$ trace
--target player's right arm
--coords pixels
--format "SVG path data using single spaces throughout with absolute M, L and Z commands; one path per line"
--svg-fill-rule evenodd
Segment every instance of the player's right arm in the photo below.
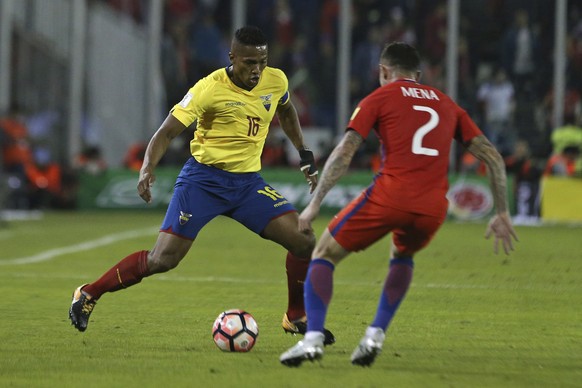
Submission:
M 509 255 L 509 251 L 514 249 L 512 239 L 519 240 L 513 228 L 508 208 L 507 193 L 507 180 L 503 158 L 487 138 L 482 134 L 471 139 L 467 145 L 467 150 L 477 158 L 486 164 L 488 170 L 493 198 L 496 210 L 496 214 L 490 221 L 487 228 L 485 236 L 487 238 L 494 234 L 494 250 L 497 254 L 499 242 L 501 242 L 505 253 Z
M 148 144 L 145 154 L 144 160 L 140 172 L 137 189 L 140 196 L 145 202 L 150 203 L 152 199 L 150 187 L 152 186 L 155 180 L 154 170 L 157 165 L 166 152 L 171 141 L 183 131 L 187 127 L 183 124 L 170 113 L 159 128 L 152 137 Z
M 320 180 L 313 194 L 313 197 L 308 205 L 301 213 L 299 219 L 299 231 L 311 230 L 311 223 L 319 213 L 320 206 L 327 193 L 332 189 L 347 170 L 352 160 L 354 155 L 364 140 L 362 136 L 354 130 L 348 129 L 340 142 L 334 149 L 325 163 Z

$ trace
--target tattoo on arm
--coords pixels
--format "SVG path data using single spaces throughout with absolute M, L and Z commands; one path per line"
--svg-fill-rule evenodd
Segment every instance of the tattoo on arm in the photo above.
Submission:
M 507 198 L 507 181 L 504 161 L 499 153 L 486 137 L 481 135 L 472 139 L 466 149 L 477 158 L 486 164 L 488 170 L 491 187 L 492 192 L 496 209 L 498 213 L 508 211 Z
M 363 138 L 356 131 L 348 130 L 339 144 L 333 150 L 325 164 L 319 181 L 315 191 L 313 200 L 320 204 L 326 195 L 335 185 L 347 170 L 355 153 L 363 142 Z

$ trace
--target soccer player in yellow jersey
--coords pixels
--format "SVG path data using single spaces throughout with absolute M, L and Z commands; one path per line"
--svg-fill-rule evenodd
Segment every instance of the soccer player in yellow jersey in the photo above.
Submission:
M 299 232 L 297 212 L 291 203 L 265 182 L 258 172 L 261 167 L 260 158 L 272 119 L 277 114 L 283 130 L 300 154 L 300 166 L 312 190 L 317 186 L 317 170 L 312 152 L 306 148 L 296 110 L 289 97 L 287 78 L 281 70 L 267 66 L 268 51 L 266 39 L 259 28 L 248 26 L 236 30 L 229 54 L 231 65 L 215 71 L 195 84 L 172 110 L 149 142 L 139 176 L 138 193 L 145 202 L 151 202 L 151 187 L 155 180 L 154 170 L 173 139 L 195 122 L 197 126 L 190 144 L 192 157 L 187 160 L 177 179 L 174 192 L 156 242 L 152 249 L 139 251 L 127 256 L 93 283 L 82 285 L 75 290 L 69 313 L 72 324 L 80 331 L 85 331 L 92 311 L 98 299 L 106 292 L 113 292 L 137 284 L 145 277 L 170 270 L 177 266 L 190 249 L 200 229 L 219 214 L 231 217 L 262 237 L 278 243 L 287 250 L 286 265 L 288 281 L 288 307 L 283 319 L 283 327 L 286 332 L 305 334 L 306 320 L 303 299 L 303 285 L 315 239 L 312 231 Z M 326 345 L 336 340 L 326 329 Z

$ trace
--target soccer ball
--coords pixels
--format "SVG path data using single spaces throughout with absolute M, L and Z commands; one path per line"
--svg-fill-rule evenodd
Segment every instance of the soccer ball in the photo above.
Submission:
M 251 314 L 245 311 L 238 309 L 232 309 L 220 313 L 213 324 L 212 333 L 213 339 L 215 343 L 222 351 L 233 352 L 247 352 L 251 350 L 255 344 L 259 333 L 258 326 L 255 320 Z

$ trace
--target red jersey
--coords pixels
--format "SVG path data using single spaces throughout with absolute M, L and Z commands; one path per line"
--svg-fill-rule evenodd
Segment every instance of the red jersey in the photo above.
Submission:
M 482 133 L 464 110 L 438 89 L 409 80 L 398 80 L 377 89 L 362 100 L 356 108 L 348 124 L 348 128 L 355 130 L 365 139 L 373 128 L 381 142 L 382 158 L 382 165 L 375 181 L 376 189 L 381 190 L 383 204 L 401 210 L 415 213 L 439 216 L 446 214 L 447 207 L 448 173 L 451 144 L 453 139 L 465 143 Z

